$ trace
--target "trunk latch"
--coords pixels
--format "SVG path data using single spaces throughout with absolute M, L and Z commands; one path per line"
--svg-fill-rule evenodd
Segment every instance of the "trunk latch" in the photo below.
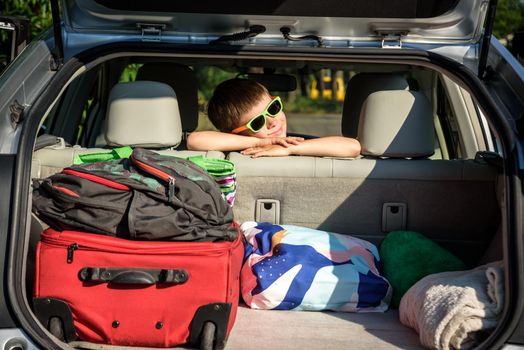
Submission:
M 166 24 L 154 24 L 142 23 L 138 23 L 137 26 L 141 31 L 142 36 L 141 40 L 144 42 L 159 42 L 161 41 L 161 37 L 162 31 L 166 28 Z
M 402 48 L 402 35 L 400 34 L 390 34 L 392 33 L 383 35 L 382 44 L 382 48 Z

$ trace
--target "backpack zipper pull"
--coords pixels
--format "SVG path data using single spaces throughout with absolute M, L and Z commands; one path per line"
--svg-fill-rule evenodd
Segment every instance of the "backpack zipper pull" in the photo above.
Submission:
M 168 180 L 168 198 L 169 202 L 172 202 L 174 197 L 175 187 L 174 188 L 175 183 L 175 179 L 173 177 L 169 177 Z
M 72 243 L 74 244 L 69 245 L 67 249 L 68 250 L 67 257 L 67 263 L 72 263 L 73 261 L 74 251 L 78 249 L 78 244 L 76 243 Z

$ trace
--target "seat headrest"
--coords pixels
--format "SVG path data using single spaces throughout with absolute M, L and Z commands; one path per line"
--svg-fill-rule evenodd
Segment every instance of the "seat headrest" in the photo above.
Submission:
M 148 81 L 136 81 L 127 83 L 119 83 L 112 88 L 109 98 L 107 122 L 105 136 L 106 141 L 109 146 L 121 146 L 128 145 L 134 147 L 160 148 L 175 147 L 181 142 L 182 134 L 181 124 L 178 103 L 175 93 L 171 87 L 163 83 Z
M 358 137 L 361 144 L 361 154 L 369 156 L 401 158 L 411 158 L 428 157 L 434 153 L 434 128 L 431 105 L 426 97 L 421 92 L 399 90 L 397 91 L 382 91 L 373 93 L 365 100 L 361 110 Z
M 147 63 L 140 67 L 137 73 L 136 80 L 140 81 L 144 80 L 162 82 L 172 87 L 177 96 L 180 112 L 183 132 L 192 132 L 198 127 L 198 87 L 196 75 L 192 69 L 187 66 L 175 63 L 159 62 L 153 62 Z
M 357 136 L 360 113 L 363 104 L 366 98 L 373 92 L 389 90 L 408 90 L 409 86 L 407 81 L 401 75 L 393 73 L 371 73 L 367 72 L 357 74 L 349 80 L 343 108 L 342 125 L 341 123 L 342 134 L 347 137 L 351 137 L 355 138 Z

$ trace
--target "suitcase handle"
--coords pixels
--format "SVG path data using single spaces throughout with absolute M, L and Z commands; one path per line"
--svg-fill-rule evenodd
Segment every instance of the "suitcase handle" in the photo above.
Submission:
M 117 284 L 129 284 L 150 285 L 158 283 L 171 284 L 175 285 L 185 283 L 188 279 L 188 273 L 182 269 L 151 269 L 129 268 L 112 268 L 90 267 L 84 267 L 79 271 L 78 276 L 81 281 L 86 282 L 99 282 Z

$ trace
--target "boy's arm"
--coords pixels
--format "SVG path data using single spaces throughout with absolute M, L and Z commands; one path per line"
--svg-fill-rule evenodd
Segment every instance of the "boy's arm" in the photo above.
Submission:
M 187 142 L 188 149 L 192 150 L 207 151 L 211 150 L 220 151 L 233 151 L 244 150 L 248 148 L 258 147 L 262 147 L 270 145 L 280 145 L 284 147 L 288 147 L 303 141 L 303 138 L 296 137 L 274 138 L 267 138 L 263 139 L 254 137 L 226 133 L 215 131 L 200 131 L 198 132 L 194 132 L 189 135 Z
M 254 157 L 267 156 L 303 155 L 312 156 L 345 157 L 355 157 L 359 155 L 361 150 L 360 144 L 356 139 L 339 136 L 330 136 L 319 138 L 306 140 L 296 145 L 294 145 L 284 148 L 277 145 L 257 147 L 256 146 L 245 150 L 242 153 L 246 155 L 250 155 Z

